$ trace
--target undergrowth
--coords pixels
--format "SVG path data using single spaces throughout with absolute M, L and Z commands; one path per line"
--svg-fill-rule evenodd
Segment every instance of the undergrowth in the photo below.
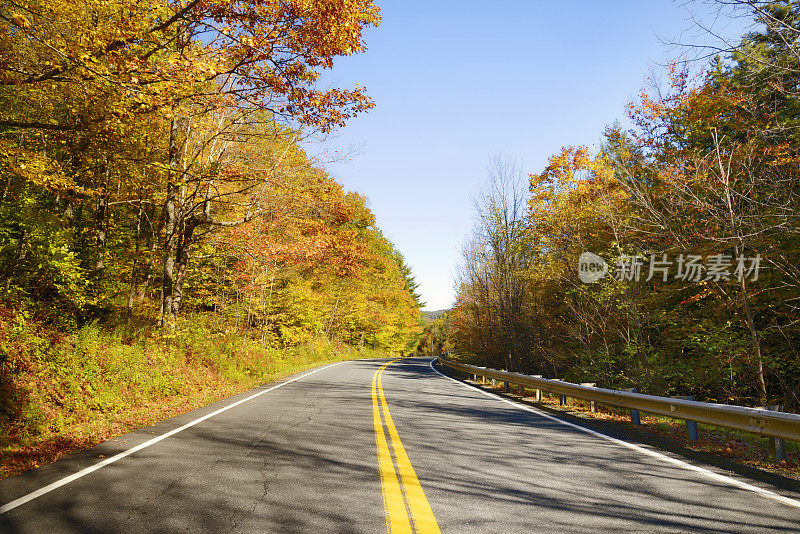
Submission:
M 216 332 L 202 316 L 180 325 L 178 333 L 170 339 L 164 339 L 151 327 L 145 324 L 134 327 L 90 323 L 71 333 L 65 333 L 31 322 L 25 314 L 0 309 L 0 478 L 8 477 L 134 429 L 139 428 L 231 395 L 329 361 L 382 356 L 375 351 L 363 350 L 318 339 L 304 345 L 287 348 L 266 347 L 235 330 Z

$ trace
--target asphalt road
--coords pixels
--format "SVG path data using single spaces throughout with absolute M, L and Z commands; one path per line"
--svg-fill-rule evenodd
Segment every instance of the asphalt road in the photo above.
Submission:
M 143 429 L 0 483 L 0 532 L 386 532 L 389 526 L 397 531 L 444 532 L 796 532 L 800 531 L 800 497 L 640 446 L 630 445 L 573 427 L 437 374 L 426 359 L 405 359 L 384 366 L 389 360 L 365 360 L 336 364 L 237 396 Z

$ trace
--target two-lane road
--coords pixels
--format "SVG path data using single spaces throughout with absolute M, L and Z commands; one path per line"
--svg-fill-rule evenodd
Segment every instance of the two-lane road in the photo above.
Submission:
M 135 432 L 28 473 L 0 482 L 0 532 L 386 532 L 389 527 L 396 531 L 445 532 L 733 532 L 800 531 L 800 502 L 750 481 L 734 478 L 640 447 L 588 432 L 474 389 L 435 373 L 427 359 L 406 359 L 387 364 L 389 360 L 362 360 L 331 365 L 215 404 Z

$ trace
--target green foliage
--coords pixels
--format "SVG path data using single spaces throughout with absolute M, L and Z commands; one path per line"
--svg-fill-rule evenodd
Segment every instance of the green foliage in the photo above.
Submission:
M 16 202 L 7 202 L 0 204 L 0 263 L 2 267 L 6 298 L 13 302 L 49 302 L 51 316 L 59 316 L 67 320 L 80 314 L 90 302 L 91 298 L 87 291 L 88 280 L 79 258 L 74 249 L 73 230 L 65 227 L 47 210 L 49 193 L 43 191 L 38 197 L 33 195 L 32 187 L 24 187 L 17 191 Z

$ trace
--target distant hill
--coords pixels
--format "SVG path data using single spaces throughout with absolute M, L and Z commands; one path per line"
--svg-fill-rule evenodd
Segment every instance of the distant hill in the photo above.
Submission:
M 434 321 L 443 315 L 444 315 L 445 312 L 450 311 L 449 309 L 442 309 L 444 310 L 428 311 L 423 311 L 421 312 L 423 316 L 433 321 Z

